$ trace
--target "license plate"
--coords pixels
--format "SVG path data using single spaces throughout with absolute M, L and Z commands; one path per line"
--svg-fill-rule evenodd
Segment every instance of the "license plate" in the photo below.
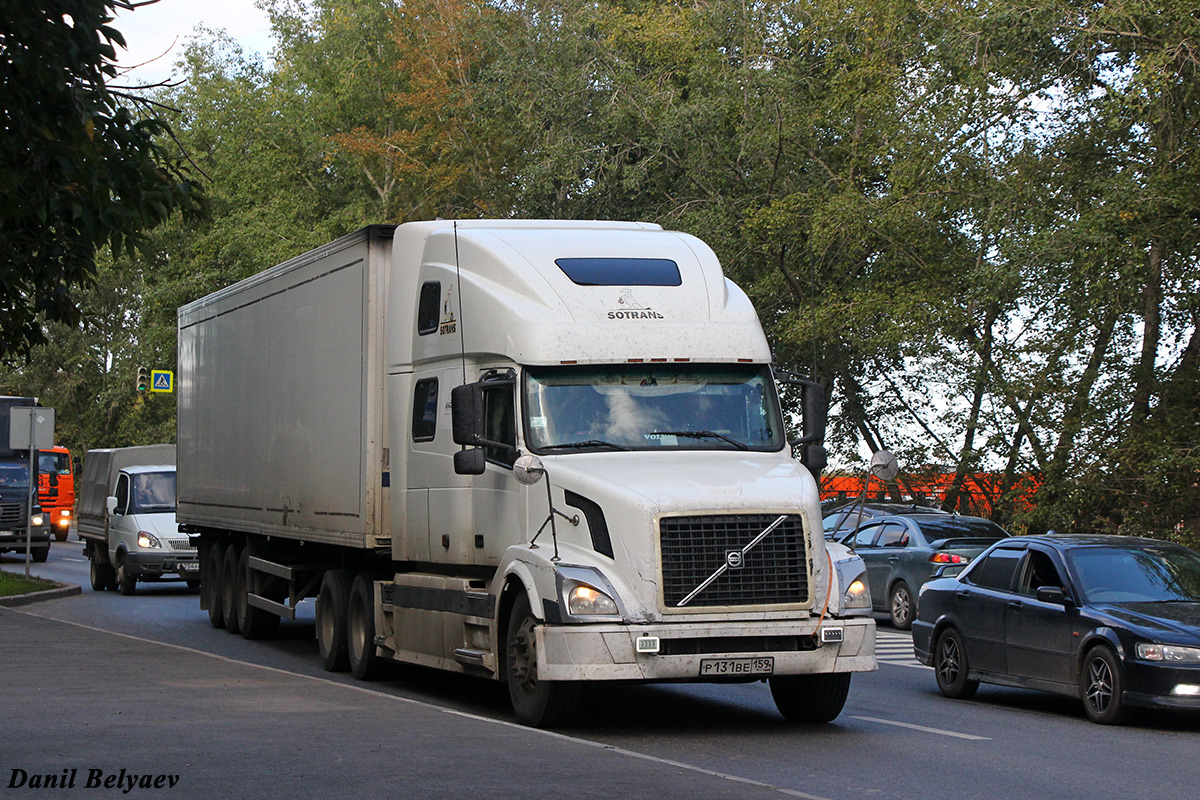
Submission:
M 773 657 L 753 658 L 702 659 L 700 665 L 700 677 L 706 677 L 769 675 L 773 673 L 774 661 Z
M 199 562 L 182 562 L 177 565 L 180 572 L 199 572 Z

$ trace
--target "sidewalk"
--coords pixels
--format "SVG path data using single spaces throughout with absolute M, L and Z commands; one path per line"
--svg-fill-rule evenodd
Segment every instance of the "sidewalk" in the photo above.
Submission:
M 28 611 L 0 608 L 0 665 L 3 726 L 0 744 L 0 785 L 5 797 L 82 798 L 158 796 L 173 798 L 430 798 L 515 799 L 584 797 L 745 799 L 781 797 L 781 790 L 734 780 L 576 739 L 452 711 L 376 691 L 367 684 L 346 684 L 249 665 L 196 651 L 42 618 Z

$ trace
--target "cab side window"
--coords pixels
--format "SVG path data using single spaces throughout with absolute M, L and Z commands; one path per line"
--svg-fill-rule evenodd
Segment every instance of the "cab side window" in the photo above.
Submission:
M 510 380 L 497 383 L 493 386 L 484 385 L 484 439 L 501 443 L 509 447 L 485 446 L 485 455 L 488 460 L 511 467 L 517 456 L 516 444 L 515 384 Z
M 1009 548 L 996 548 L 983 561 L 972 569 L 967 577 L 968 582 L 981 587 L 1011 592 L 1017 567 L 1025 551 Z
M 414 388 L 411 428 L 413 441 L 418 442 L 434 441 L 436 431 L 438 390 L 438 378 L 428 378 L 418 380 Z
M 116 490 L 117 503 L 115 513 L 123 515 L 127 514 L 130 498 L 130 481 L 129 476 L 122 473 L 119 477 Z
M 417 322 L 418 335 L 424 336 L 436 332 L 439 326 L 439 314 L 441 295 L 440 281 L 428 281 L 423 284 L 420 291 L 418 303 Z

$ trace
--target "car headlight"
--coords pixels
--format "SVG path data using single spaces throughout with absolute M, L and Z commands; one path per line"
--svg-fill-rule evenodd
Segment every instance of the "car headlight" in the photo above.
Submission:
M 1140 643 L 1135 647 L 1138 657 L 1145 660 L 1169 663 L 1192 664 L 1200 664 L 1200 648 L 1193 647 L 1152 643 Z
M 871 599 L 869 589 L 867 585 L 863 579 L 858 578 L 850 584 L 843 596 L 843 608 L 847 610 L 854 609 L 869 609 L 871 606 Z
M 139 547 L 149 549 L 158 548 L 161 546 L 159 540 L 151 533 L 144 531 L 139 531 L 137 537 L 137 543 Z
M 577 616 L 598 615 L 610 616 L 619 614 L 615 601 L 605 593 L 586 584 L 576 584 L 568 593 L 567 605 L 569 614 Z

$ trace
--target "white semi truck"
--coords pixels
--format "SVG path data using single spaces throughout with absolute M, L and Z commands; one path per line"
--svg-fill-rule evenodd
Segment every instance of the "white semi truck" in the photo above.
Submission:
M 545 727 L 568 720 L 582 686 L 591 681 L 768 681 L 779 710 L 791 721 L 829 721 L 843 709 L 852 672 L 875 669 L 874 630 L 861 559 L 823 537 L 815 473 L 823 466 L 824 401 L 815 385 L 805 384 L 803 435 L 788 443 L 765 335 L 745 294 L 725 277 L 712 250 L 695 237 L 643 223 L 506 220 L 436 221 L 365 228 L 185 306 L 178 313 L 178 520 L 200 545 L 203 606 L 214 625 L 253 638 L 269 635 L 307 597 L 316 597 L 316 636 L 324 666 L 370 680 L 391 660 L 506 681 L 518 720 Z

